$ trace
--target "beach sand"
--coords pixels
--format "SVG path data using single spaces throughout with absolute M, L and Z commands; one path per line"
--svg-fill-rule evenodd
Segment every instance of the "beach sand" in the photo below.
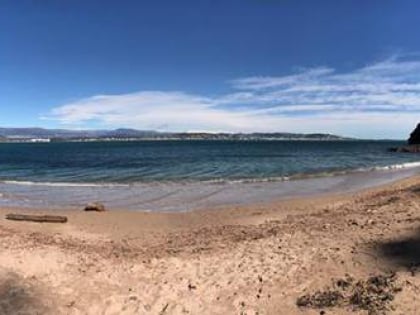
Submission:
M 396 272 L 396 280 L 401 289 L 387 306 L 389 314 L 418 314 L 420 309 L 420 275 L 416 275 L 417 264 L 420 260 L 420 177 L 413 177 L 393 184 L 356 193 L 305 198 L 301 199 L 180 213 L 152 213 L 117 211 L 90 213 L 79 211 L 31 211 L 19 209 L 0 209 L 0 314 L 321 314 L 367 314 L 366 310 L 345 304 L 330 308 L 297 307 L 296 302 L 301 295 L 326 289 L 335 280 L 350 275 L 357 280 L 366 280 L 368 276 Z M 6 221 L 4 215 L 11 212 L 26 213 L 50 213 L 68 215 L 69 223 L 57 224 Z

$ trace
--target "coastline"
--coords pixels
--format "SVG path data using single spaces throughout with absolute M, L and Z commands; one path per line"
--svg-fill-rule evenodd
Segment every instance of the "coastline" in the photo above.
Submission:
M 67 224 L 43 224 L 7 221 L 3 215 L 19 209 L 2 208 L 0 222 L 0 267 L 3 281 L 1 285 L 0 312 L 7 313 L 14 311 L 49 314 L 241 314 L 319 314 L 319 309 L 296 307 L 296 300 L 300 295 L 328 287 L 334 279 L 350 274 L 357 279 L 364 279 L 369 275 L 394 270 L 403 288 L 392 303 L 397 313 L 414 314 L 420 306 L 416 289 L 420 284 L 420 277 L 414 275 L 410 265 L 419 261 L 408 251 L 394 253 L 395 248 L 416 247 L 420 204 L 420 175 L 409 178 L 354 193 L 333 194 L 295 199 L 177 213 L 120 211 L 111 211 L 103 213 L 87 213 L 79 211 L 37 209 L 30 212 L 64 214 L 70 218 Z M 349 306 L 326 309 L 327 314 L 349 314 Z M 366 314 L 362 309 L 354 314 Z
M 386 184 L 420 174 L 420 161 L 410 163 L 363 169 L 299 175 L 283 178 L 270 178 L 260 179 L 195 181 L 136 183 L 125 184 L 121 183 L 53 183 L 6 181 L 0 182 L 0 206 L 33 209 L 41 208 L 51 210 L 55 209 L 74 210 L 82 209 L 89 202 L 96 201 L 104 204 L 109 209 L 113 211 L 123 210 L 161 212 L 181 212 L 223 207 L 246 206 L 247 204 L 270 203 L 285 200 L 315 196 L 345 193 L 353 193 L 366 189 Z

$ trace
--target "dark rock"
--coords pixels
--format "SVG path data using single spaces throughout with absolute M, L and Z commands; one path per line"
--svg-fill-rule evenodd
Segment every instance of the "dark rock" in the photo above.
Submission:
M 391 152 L 406 153 L 420 153 L 420 145 L 407 145 L 409 146 L 405 146 L 396 148 L 391 148 L 387 151 Z
M 84 211 L 94 211 L 101 212 L 105 211 L 105 206 L 103 204 L 96 202 L 92 202 L 94 203 L 90 203 L 85 206 Z
M 409 145 L 420 145 L 420 123 L 419 123 L 416 128 L 411 134 L 409 139 L 408 142 Z
M 408 146 L 388 148 L 389 153 L 390 152 L 407 153 L 420 153 L 420 123 L 419 123 L 414 131 L 410 134 L 410 138 L 408 140 Z

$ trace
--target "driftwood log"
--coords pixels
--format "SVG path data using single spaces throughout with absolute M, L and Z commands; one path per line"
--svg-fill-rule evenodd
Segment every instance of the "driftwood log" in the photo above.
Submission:
M 67 221 L 67 217 L 63 216 L 47 215 L 34 215 L 14 214 L 7 214 L 5 218 L 9 220 L 24 221 L 38 222 L 57 223 L 66 223 Z

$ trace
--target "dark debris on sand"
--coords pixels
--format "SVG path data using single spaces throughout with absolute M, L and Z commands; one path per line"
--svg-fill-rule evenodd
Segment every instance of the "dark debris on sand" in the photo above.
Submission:
M 401 291 L 401 287 L 396 284 L 396 273 L 388 273 L 390 274 L 372 276 L 365 280 L 356 280 L 347 275 L 344 279 L 339 279 L 333 282 L 333 286 L 323 291 L 318 291 L 312 294 L 307 294 L 298 298 L 296 304 L 300 307 L 308 307 L 322 309 L 322 308 L 341 307 L 350 306 L 354 311 L 363 310 L 367 311 L 369 315 L 380 315 L 385 314 L 389 311 L 391 307 L 390 303 L 394 300 L 395 294 Z

